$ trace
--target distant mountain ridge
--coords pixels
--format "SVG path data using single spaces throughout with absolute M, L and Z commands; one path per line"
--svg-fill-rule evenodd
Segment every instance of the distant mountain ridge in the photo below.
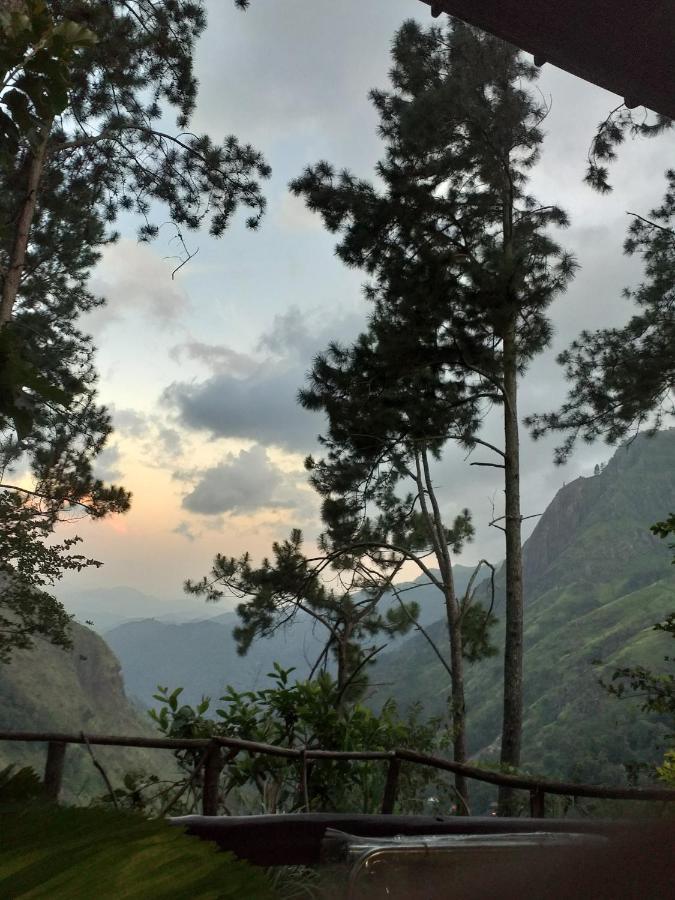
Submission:
M 90 625 L 99 635 L 124 622 L 155 617 L 163 621 L 173 621 L 180 622 L 208 618 L 210 613 L 215 616 L 217 610 L 213 607 L 206 607 L 203 601 L 185 596 L 176 598 L 160 598 L 127 586 L 118 585 L 113 587 L 76 590 L 61 588 L 57 590 L 57 596 L 69 613 L 73 614 L 80 623 L 90 622 Z
M 184 688 L 183 699 L 190 703 L 196 702 L 203 696 L 219 697 L 228 683 L 239 690 L 258 689 L 268 683 L 267 674 L 275 661 L 286 668 L 294 667 L 296 678 L 306 678 L 326 641 L 325 631 L 314 620 L 302 613 L 296 616 L 291 626 L 280 629 L 270 638 L 255 641 L 245 656 L 238 656 L 232 631 L 238 621 L 237 613 L 229 611 L 207 619 L 174 624 L 151 619 L 126 622 L 104 633 L 105 640 L 120 660 L 127 692 L 141 703 L 148 706 L 154 705 L 152 698 L 158 684 Z M 443 610 L 442 598 L 436 587 L 421 584 L 423 579 L 417 580 L 418 587 L 405 595 L 420 602 L 420 622 L 425 625 L 436 620 Z M 457 565 L 454 569 L 458 592 L 464 590 L 473 571 L 472 567 Z M 383 602 L 383 606 L 397 602 L 392 598 Z

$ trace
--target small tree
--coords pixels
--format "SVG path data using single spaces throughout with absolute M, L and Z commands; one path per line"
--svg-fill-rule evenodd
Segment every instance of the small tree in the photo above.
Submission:
M 77 537 L 68 538 L 60 544 L 48 543 L 53 527 L 48 510 L 35 497 L 29 498 L 23 493 L 2 491 L 0 495 L 0 519 L 2 523 L 0 577 L 0 663 L 9 662 L 13 650 L 33 648 L 35 636 L 47 638 L 54 644 L 67 648 L 71 646 L 69 627 L 71 619 L 59 602 L 43 588 L 53 585 L 68 570 L 78 571 L 88 566 L 101 564 L 80 554 L 69 552 L 82 540 Z
M 155 696 L 160 708 L 149 713 L 163 734 L 169 737 L 225 736 L 296 749 L 326 749 L 342 751 L 385 751 L 405 747 L 432 753 L 443 749 L 447 732 L 440 720 L 420 721 L 418 709 L 411 710 L 406 718 L 400 718 L 392 701 L 378 714 L 358 703 L 342 704 L 340 687 L 327 673 L 308 681 L 291 681 L 292 669 L 286 671 L 274 663 L 271 687 L 255 692 L 236 692 L 229 686 L 214 717 L 209 717 L 210 699 L 205 697 L 197 708 L 180 705 L 181 688 L 171 692 L 163 687 Z M 373 813 L 380 811 L 386 778 L 386 765 L 379 761 L 354 761 L 335 759 L 308 760 L 305 766 L 287 758 L 241 751 L 231 757 L 221 780 L 221 802 L 225 812 L 348 812 Z M 417 813 L 430 810 L 430 796 L 451 806 L 443 777 L 425 767 L 409 766 L 401 770 L 397 806 L 404 813 Z M 198 754 L 181 752 L 179 762 L 191 778 Z
M 186 581 L 185 590 L 214 602 L 226 596 L 244 600 L 237 608 L 241 624 L 233 630 L 239 653 L 244 655 L 256 638 L 268 636 L 278 629 L 290 625 L 298 613 L 306 614 L 325 631 L 325 643 L 312 668 L 311 677 L 318 671 L 325 670 L 331 656 L 335 660 L 339 703 L 362 694 L 367 684 L 366 667 L 386 644 L 376 646 L 369 642 L 378 636 L 406 633 L 416 620 L 418 608 L 414 602 L 402 604 L 402 609 L 389 609 L 383 616 L 378 605 L 388 585 L 378 583 L 371 577 L 345 577 L 345 568 L 336 557 L 334 562 L 323 556 L 308 558 L 303 552 L 302 534 L 296 528 L 287 540 L 273 544 L 274 562 L 264 559 L 260 567 L 254 568 L 248 553 L 237 559 L 218 555 L 208 576 L 197 582 Z M 338 588 L 328 587 L 321 575 L 332 567 Z

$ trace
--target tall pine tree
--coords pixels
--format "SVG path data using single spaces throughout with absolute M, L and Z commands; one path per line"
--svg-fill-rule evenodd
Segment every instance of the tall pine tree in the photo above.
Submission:
M 538 73 L 514 48 L 456 21 L 446 28 L 424 29 L 410 21 L 396 35 L 393 47 L 392 90 L 371 95 L 380 116 L 380 131 L 386 143 L 386 154 L 377 167 L 378 187 L 321 163 L 308 169 L 291 186 L 340 238 L 336 253 L 345 262 L 369 272 L 381 322 L 390 317 L 402 333 L 420 335 L 442 360 L 438 383 L 457 379 L 482 407 L 499 406 L 503 416 L 504 443 L 490 464 L 504 469 L 505 514 L 493 523 L 504 530 L 506 542 L 506 623 L 503 722 L 501 760 L 507 766 L 519 766 L 522 722 L 523 619 L 518 398 L 518 383 L 531 359 L 548 345 L 552 333 L 546 310 L 574 273 L 574 261 L 550 238 L 550 226 L 566 226 L 567 218 L 557 206 L 541 205 L 527 193 L 527 173 L 538 160 L 546 109 L 528 88 Z M 469 448 L 481 442 L 475 430 L 461 436 Z M 434 311 L 428 328 L 430 306 Z

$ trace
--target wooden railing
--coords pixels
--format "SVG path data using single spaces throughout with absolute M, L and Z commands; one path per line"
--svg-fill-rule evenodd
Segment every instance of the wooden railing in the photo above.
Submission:
M 156 749 L 201 751 L 202 785 L 202 813 L 208 816 L 218 815 L 218 779 L 224 766 L 241 751 L 298 760 L 303 768 L 303 781 L 306 781 L 308 760 L 351 760 L 388 762 L 388 766 L 381 810 L 383 814 L 392 814 L 396 803 L 401 762 L 405 762 L 463 775 L 472 780 L 530 792 L 530 815 L 534 818 L 543 818 L 545 814 L 545 798 L 547 794 L 581 798 L 675 802 L 675 790 L 656 788 L 613 787 L 561 782 L 502 773 L 455 762 L 442 758 L 405 749 L 386 751 L 338 751 L 303 748 L 290 748 L 226 737 L 191 739 L 36 732 L 0 732 L 0 741 L 48 743 L 44 775 L 45 794 L 52 800 L 57 800 L 61 789 L 67 744 L 83 744 L 89 746 L 112 746 Z M 226 757 L 223 749 L 230 749 Z

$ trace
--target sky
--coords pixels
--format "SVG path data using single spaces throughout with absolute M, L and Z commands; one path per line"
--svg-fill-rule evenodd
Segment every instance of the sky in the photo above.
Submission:
M 383 149 L 367 91 L 388 86 L 389 46 L 396 29 L 409 17 L 430 25 L 429 7 L 415 0 L 255 0 L 245 14 L 225 0 L 208 0 L 209 25 L 198 47 L 196 66 L 201 88 L 192 128 L 220 140 L 231 133 L 263 152 L 274 173 L 264 187 L 269 207 L 259 232 L 247 231 L 242 214 L 219 240 L 197 232 L 186 241 L 196 256 L 172 278 L 176 249 L 166 228 L 154 244 L 137 244 L 133 220 L 121 221 L 122 240 L 106 249 L 92 277 L 92 288 L 107 298 L 107 305 L 82 322 L 97 342 L 101 400 L 111 408 L 116 432 L 99 462 L 100 473 L 133 491 L 133 509 L 124 516 L 70 526 L 85 538 L 85 550 L 105 565 L 64 579 L 59 596 L 123 584 L 171 601 L 181 596 L 183 579 L 206 575 L 215 552 L 236 556 L 248 550 L 258 560 L 294 527 L 302 527 L 309 544 L 319 531 L 318 504 L 307 483 L 302 461 L 323 429 L 322 415 L 303 411 L 294 400 L 314 357 L 330 340 L 351 341 L 365 325 L 368 306 L 361 293 L 363 274 L 345 268 L 334 255 L 334 238 L 286 187 L 308 165 L 323 159 L 368 179 Z M 550 308 L 556 334 L 551 348 L 533 364 L 521 387 L 521 414 L 552 409 L 565 397 L 563 374 L 554 357 L 582 330 L 624 323 L 632 310 L 621 289 L 640 281 L 640 263 L 621 254 L 630 211 L 647 213 L 664 193 L 664 171 L 673 162 L 672 139 L 627 141 L 612 172 L 613 194 L 601 197 L 583 184 L 586 156 L 595 127 L 619 101 L 615 96 L 546 65 L 537 84 L 550 106 L 542 157 L 530 186 L 543 205 L 560 204 L 570 215 L 572 226 L 557 237 L 576 256 L 581 268 L 569 291 Z M 468 566 L 484 556 L 494 562 L 503 558 L 503 534 L 487 525 L 502 499 L 498 470 L 469 466 L 464 453 L 450 447 L 433 473 L 448 517 L 467 506 L 473 513 L 477 536 L 457 561 Z M 542 513 L 562 484 L 590 472 L 613 452 L 603 444 L 581 447 L 565 467 L 553 466 L 554 439 L 534 443 L 522 429 L 522 507 L 525 517 Z M 500 441 L 499 416 L 487 419 L 483 438 Z M 537 518 L 525 522 L 527 535 Z

